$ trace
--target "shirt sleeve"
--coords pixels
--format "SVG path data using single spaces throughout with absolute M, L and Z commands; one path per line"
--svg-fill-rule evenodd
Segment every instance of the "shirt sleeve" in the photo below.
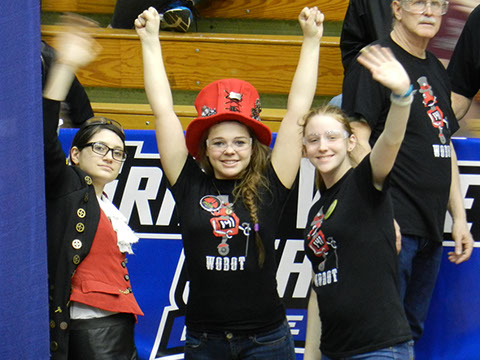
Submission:
M 345 70 L 346 71 L 362 48 L 372 41 L 367 35 L 364 22 L 365 16 L 365 12 L 360 1 L 351 0 L 349 4 L 343 23 L 340 41 L 340 46 L 342 58 L 342 62 Z
M 469 98 L 473 98 L 480 88 L 480 60 L 479 56 L 480 52 L 480 6 L 478 6 L 470 15 L 458 40 L 457 44 L 453 53 L 447 70 L 451 84 L 452 91 Z
M 206 174 L 201 170 L 199 166 L 193 158 L 189 154 L 177 180 L 173 186 L 169 184 L 168 185 L 176 201 L 180 197 L 192 186 L 191 179 L 198 179 Z
M 342 62 L 346 72 L 349 67 L 353 63 L 360 50 L 364 47 L 373 42 L 388 35 L 391 28 L 391 0 L 350 0 L 345 17 L 343 22 L 340 43 L 340 47 L 342 56 Z
M 44 156 L 46 189 L 49 194 L 49 190 L 54 189 L 62 182 L 63 173 L 66 166 L 66 158 L 57 135 L 57 131 L 59 116 L 60 103 L 53 100 L 43 98 L 43 113 L 44 129 L 43 133 L 44 141 Z
M 365 119 L 371 128 L 375 128 L 377 124 L 380 120 L 385 107 L 385 100 L 388 102 L 385 88 L 373 79 L 369 71 L 355 60 L 345 75 L 343 85 L 343 94 L 342 109 L 346 112 L 348 116 L 355 118 L 361 118 Z

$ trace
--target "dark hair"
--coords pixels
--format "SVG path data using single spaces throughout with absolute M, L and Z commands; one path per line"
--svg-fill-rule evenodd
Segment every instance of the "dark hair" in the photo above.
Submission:
M 71 147 L 77 147 L 78 149 L 82 149 L 89 143 L 91 138 L 100 131 L 104 129 L 109 130 L 113 132 L 120 137 L 125 148 L 125 135 L 122 127 L 117 121 L 110 119 L 102 117 L 92 117 L 85 122 L 80 128 L 75 135 L 72 143 Z

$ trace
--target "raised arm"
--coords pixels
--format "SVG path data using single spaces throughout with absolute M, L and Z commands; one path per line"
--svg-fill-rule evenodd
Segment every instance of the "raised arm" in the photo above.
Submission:
M 185 143 L 182 126 L 173 108 L 173 101 L 168 79 L 165 69 L 162 56 L 162 51 L 159 38 L 159 30 L 160 18 L 156 9 L 151 7 L 139 15 L 135 22 L 135 29 L 141 41 L 143 58 L 145 91 L 155 118 L 155 128 L 157 144 L 164 173 L 171 184 L 175 184 L 186 160 L 188 153 Z
M 385 179 L 393 167 L 397 155 L 404 137 L 410 112 L 410 106 L 413 99 L 412 90 L 410 80 L 402 65 L 396 60 L 390 49 L 377 46 L 370 46 L 363 49 L 358 59 L 361 64 L 371 71 L 373 78 L 392 91 L 390 109 L 387 116 L 384 129 L 374 146 L 371 152 L 370 159 L 372 170 L 374 186 L 381 191 Z
M 55 194 L 66 180 L 66 159 L 57 135 L 59 116 L 60 102 L 66 98 L 75 77 L 75 71 L 93 60 L 101 48 L 89 34 L 87 27 L 97 25 L 87 19 L 76 15 L 62 16 L 61 23 L 66 29 L 55 38 L 56 48 L 56 56 L 48 71 L 43 96 L 43 126 L 45 173 L 46 188 L 47 196 L 56 196 Z
M 50 100 L 63 101 L 66 97 L 69 91 L 77 69 L 90 63 L 97 55 L 101 49 L 100 45 L 89 35 L 88 28 L 97 25 L 93 21 L 78 15 L 63 15 L 61 22 L 65 29 L 56 39 L 56 47 L 57 55 L 51 67 L 48 72 L 48 76 L 43 93 L 43 97 Z
M 304 8 L 299 15 L 299 21 L 304 35 L 298 65 L 292 83 L 288 99 L 286 114 L 280 126 L 272 154 L 272 164 L 283 185 L 289 188 L 293 185 L 300 163 L 302 152 L 302 138 L 301 117 L 308 112 L 311 107 L 317 83 L 320 42 L 323 35 L 323 25 L 324 15 L 315 7 L 311 8 Z

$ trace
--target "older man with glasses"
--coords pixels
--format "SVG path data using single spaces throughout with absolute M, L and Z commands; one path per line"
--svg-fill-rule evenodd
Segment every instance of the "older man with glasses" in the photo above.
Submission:
M 396 219 L 401 228 L 402 246 L 398 259 L 399 273 L 399 292 L 402 297 L 414 340 L 418 340 L 422 336 L 425 320 L 441 262 L 444 223 L 447 209 L 453 217 L 452 236 L 456 244 L 454 251 L 447 253 L 451 262 L 458 264 L 469 259 L 473 248 L 473 240 L 466 221 L 466 215 L 460 190 L 458 169 L 455 151 L 451 143 L 451 136 L 459 127 L 450 102 L 450 87 L 445 69 L 438 59 L 426 50 L 429 42 L 438 32 L 442 18 L 448 9 L 448 2 L 443 0 L 393 0 L 392 4 L 393 28 L 390 35 L 376 42 L 385 47 L 389 47 L 408 73 L 413 85 L 404 96 L 414 95 L 407 131 L 390 177 Z M 354 61 L 346 72 L 343 87 L 343 108 L 352 118 L 352 127 L 359 141 L 357 156 L 359 160 L 368 153 L 382 131 L 390 104 L 390 91 L 373 80 L 371 74 Z M 387 304 L 388 299 L 382 299 L 382 304 Z

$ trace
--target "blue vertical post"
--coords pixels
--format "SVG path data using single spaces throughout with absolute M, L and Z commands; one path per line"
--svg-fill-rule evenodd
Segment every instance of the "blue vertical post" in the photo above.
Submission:
M 45 359 L 49 357 L 47 269 L 43 156 L 40 42 L 40 0 L 35 0 L 0 1 L 0 48 L 2 52 L 0 59 L 0 281 L 4 292 L 0 299 L 0 359 Z

